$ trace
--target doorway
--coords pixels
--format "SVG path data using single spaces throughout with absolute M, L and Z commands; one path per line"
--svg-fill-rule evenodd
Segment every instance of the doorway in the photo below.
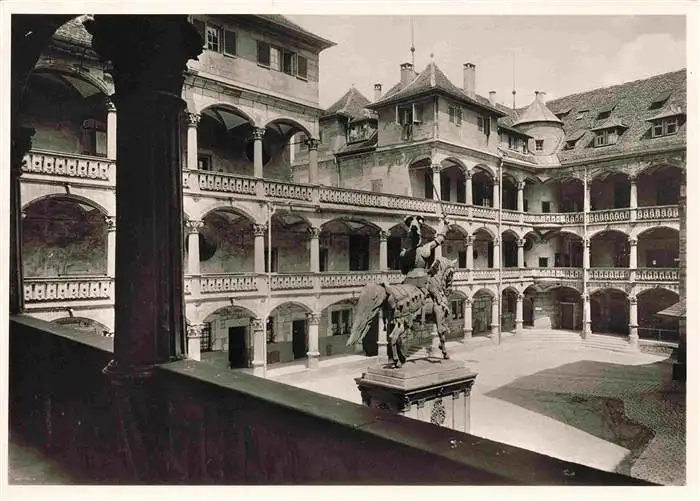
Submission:
M 229 338 L 228 342 L 229 368 L 247 368 L 247 356 L 246 343 L 247 327 L 243 326 L 238 327 L 230 327 L 228 330 L 228 334 Z
M 576 303 L 560 303 L 560 328 L 568 330 L 574 330 L 576 326 L 575 325 L 575 311 Z
M 292 343 L 294 360 L 304 358 L 307 356 L 308 349 L 307 340 L 307 324 L 306 320 L 294 320 L 292 323 Z

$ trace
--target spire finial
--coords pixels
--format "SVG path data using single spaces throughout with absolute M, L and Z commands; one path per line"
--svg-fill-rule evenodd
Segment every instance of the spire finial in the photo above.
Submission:
M 413 67 L 415 68 L 415 54 L 414 35 L 414 31 L 413 16 L 410 17 L 411 27 L 411 47 L 410 47 L 412 62 Z

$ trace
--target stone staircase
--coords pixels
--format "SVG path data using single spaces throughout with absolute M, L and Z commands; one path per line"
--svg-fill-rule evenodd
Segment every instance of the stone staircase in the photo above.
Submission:
M 636 353 L 639 350 L 636 350 L 630 345 L 626 336 L 620 336 L 600 334 L 589 334 L 585 340 L 583 340 L 583 346 L 590 348 L 595 348 L 618 352 Z

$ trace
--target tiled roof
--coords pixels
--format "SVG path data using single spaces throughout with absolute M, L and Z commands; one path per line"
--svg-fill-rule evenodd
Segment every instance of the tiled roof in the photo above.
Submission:
M 528 134 L 523 131 L 511 126 L 506 125 L 499 122 L 498 127 L 503 130 L 507 132 L 516 134 L 523 137 L 531 138 L 534 137 Z
M 671 317 L 680 318 L 685 318 L 686 314 L 686 299 L 684 298 L 679 301 L 679 302 L 672 305 L 663 310 L 656 313 L 656 315 Z
M 519 125 L 527 123 L 540 122 L 546 122 L 563 123 L 555 114 L 551 112 L 545 104 L 538 96 L 522 113 L 520 113 L 518 118 L 514 125 Z
M 480 96 L 470 97 L 461 89 L 454 85 L 440 69 L 435 62 L 430 62 L 424 70 L 409 83 L 403 87 L 400 83 L 391 88 L 383 97 L 369 106 L 371 108 L 375 108 L 398 101 L 425 94 L 432 91 L 436 91 L 444 93 L 454 98 L 463 102 L 467 102 L 490 110 L 501 116 L 507 113 L 490 103 L 489 100 Z
M 63 25 L 56 31 L 54 36 L 60 39 L 67 40 L 80 45 L 91 47 L 92 43 L 92 35 L 88 32 L 83 24 L 83 21 L 86 16 L 79 16 L 72 19 Z
M 373 117 L 373 112 L 365 108 L 371 102 L 354 87 L 351 87 L 345 94 L 324 112 L 324 116 L 341 115 L 349 117 L 354 120 L 359 120 Z
M 556 99 L 547 103 L 547 107 L 555 114 L 563 110 L 570 109 L 569 113 L 561 118 L 566 138 L 572 138 L 579 129 L 587 131 L 573 149 L 560 151 L 558 155 L 562 163 L 626 153 L 641 152 L 664 147 L 683 146 L 686 140 L 686 125 L 681 123 L 676 134 L 657 138 L 651 138 L 649 119 L 677 109 L 686 110 L 686 70 L 677 71 L 659 75 L 610 87 L 601 88 Z M 628 126 L 620 135 L 616 144 L 596 148 L 591 145 L 595 134 L 591 131 L 602 125 L 609 119 Z M 614 104 L 610 118 L 598 119 L 599 113 L 611 104 Z M 667 93 L 668 97 L 661 107 L 650 109 L 654 100 Z M 577 116 L 581 110 L 588 110 L 584 117 L 578 120 Z M 670 113 L 677 114 L 677 110 Z
M 300 35 L 317 43 L 321 47 L 325 49 L 336 45 L 336 43 L 319 36 L 309 31 L 282 15 L 276 14 L 256 14 L 254 17 L 273 23 L 295 33 L 296 35 Z
M 592 131 L 604 130 L 614 128 L 629 128 L 625 124 L 620 121 L 617 117 L 610 117 L 603 122 L 599 125 L 590 129 Z

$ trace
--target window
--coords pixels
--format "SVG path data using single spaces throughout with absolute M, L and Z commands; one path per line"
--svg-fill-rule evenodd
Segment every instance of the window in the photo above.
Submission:
M 265 66 L 270 66 L 270 46 L 266 43 L 258 40 L 257 45 L 257 60 L 258 64 Z
M 671 91 L 664 91 L 655 97 L 650 106 L 649 109 L 658 109 L 662 107 L 667 101 L 671 94 Z
M 463 118 L 462 111 L 461 107 L 453 106 L 449 106 L 449 121 L 456 124 L 457 126 L 461 126 Z
M 543 151 L 543 140 L 541 139 L 536 139 L 535 142 L 535 150 L 538 151 Z
M 580 120 L 584 118 L 588 112 L 588 110 L 579 110 L 576 116 L 576 120 Z
M 322 272 L 326 272 L 328 267 L 328 259 L 329 253 L 328 248 L 320 248 L 319 257 L 319 271 Z
M 490 135 L 491 129 L 491 121 L 489 117 L 483 117 L 479 116 L 477 119 L 478 130 L 488 136 Z
M 453 320 L 462 319 L 464 315 L 464 300 L 460 299 L 451 301 L 452 318 Z
M 271 263 L 271 273 L 278 273 L 278 248 L 274 247 L 272 248 Z M 264 252 L 265 266 L 265 272 L 268 273 L 268 248 L 266 248 Z
M 296 70 L 296 66 L 297 62 L 296 57 L 296 53 L 284 49 L 283 54 L 283 60 L 282 71 L 287 74 L 291 75 L 295 75 L 297 71 Z
M 206 171 L 211 171 L 213 168 L 212 157 L 209 155 L 197 155 L 197 170 Z
M 397 122 L 403 125 L 410 125 L 413 121 L 413 106 L 399 106 L 396 108 L 397 118 Z
M 596 131 L 595 142 L 595 146 L 597 147 L 616 144 L 618 138 L 618 134 L 616 129 L 606 129 L 608 130 Z
M 349 309 L 345 309 L 331 312 L 331 335 L 349 335 L 351 327 L 351 315 L 352 311 Z
M 218 27 L 206 24 L 206 31 L 205 48 L 212 51 L 216 52 L 220 52 L 221 48 L 220 39 L 221 41 L 221 29 Z
M 223 53 L 226 55 L 233 56 L 237 55 L 237 37 L 235 32 L 228 30 L 224 30 L 224 44 Z
M 551 211 L 551 202 L 549 201 L 542 201 L 541 204 L 542 213 L 550 213 Z
M 576 144 L 577 140 L 567 140 L 564 146 L 564 150 L 570 150 L 574 149 Z
M 271 69 L 279 71 L 281 70 L 281 53 L 280 49 L 274 47 L 270 47 L 270 61 L 269 65 Z
M 548 258 L 546 257 L 542 257 L 538 258 L 538 264 L 540 268 L 547 268 L 548 266 Z
M 307 73 L 307 58 L 299 55 L 297 55 L 297 72 L 296 76 L 305 80 L 308 78 Z
M 667 118 L 660 120 L 654 122 L 652 129 L 652 137 L 657 137 L 675 134 L 677 132 L 678 124 L 678 120 L 675 116 L 671 118 Z
M 106 126 L 103 122 L 93 119 L 88 119 L 83 121 L 82 142 L 82 153 L 86 155 L 106 156 L 107 152 L 106 146 L 107 142 Z
M 383 192 L 383 182 L 382 178 L 377 180 L 372 180 L 371 183 L 371 190 L 372 192 L 381 193 Z

